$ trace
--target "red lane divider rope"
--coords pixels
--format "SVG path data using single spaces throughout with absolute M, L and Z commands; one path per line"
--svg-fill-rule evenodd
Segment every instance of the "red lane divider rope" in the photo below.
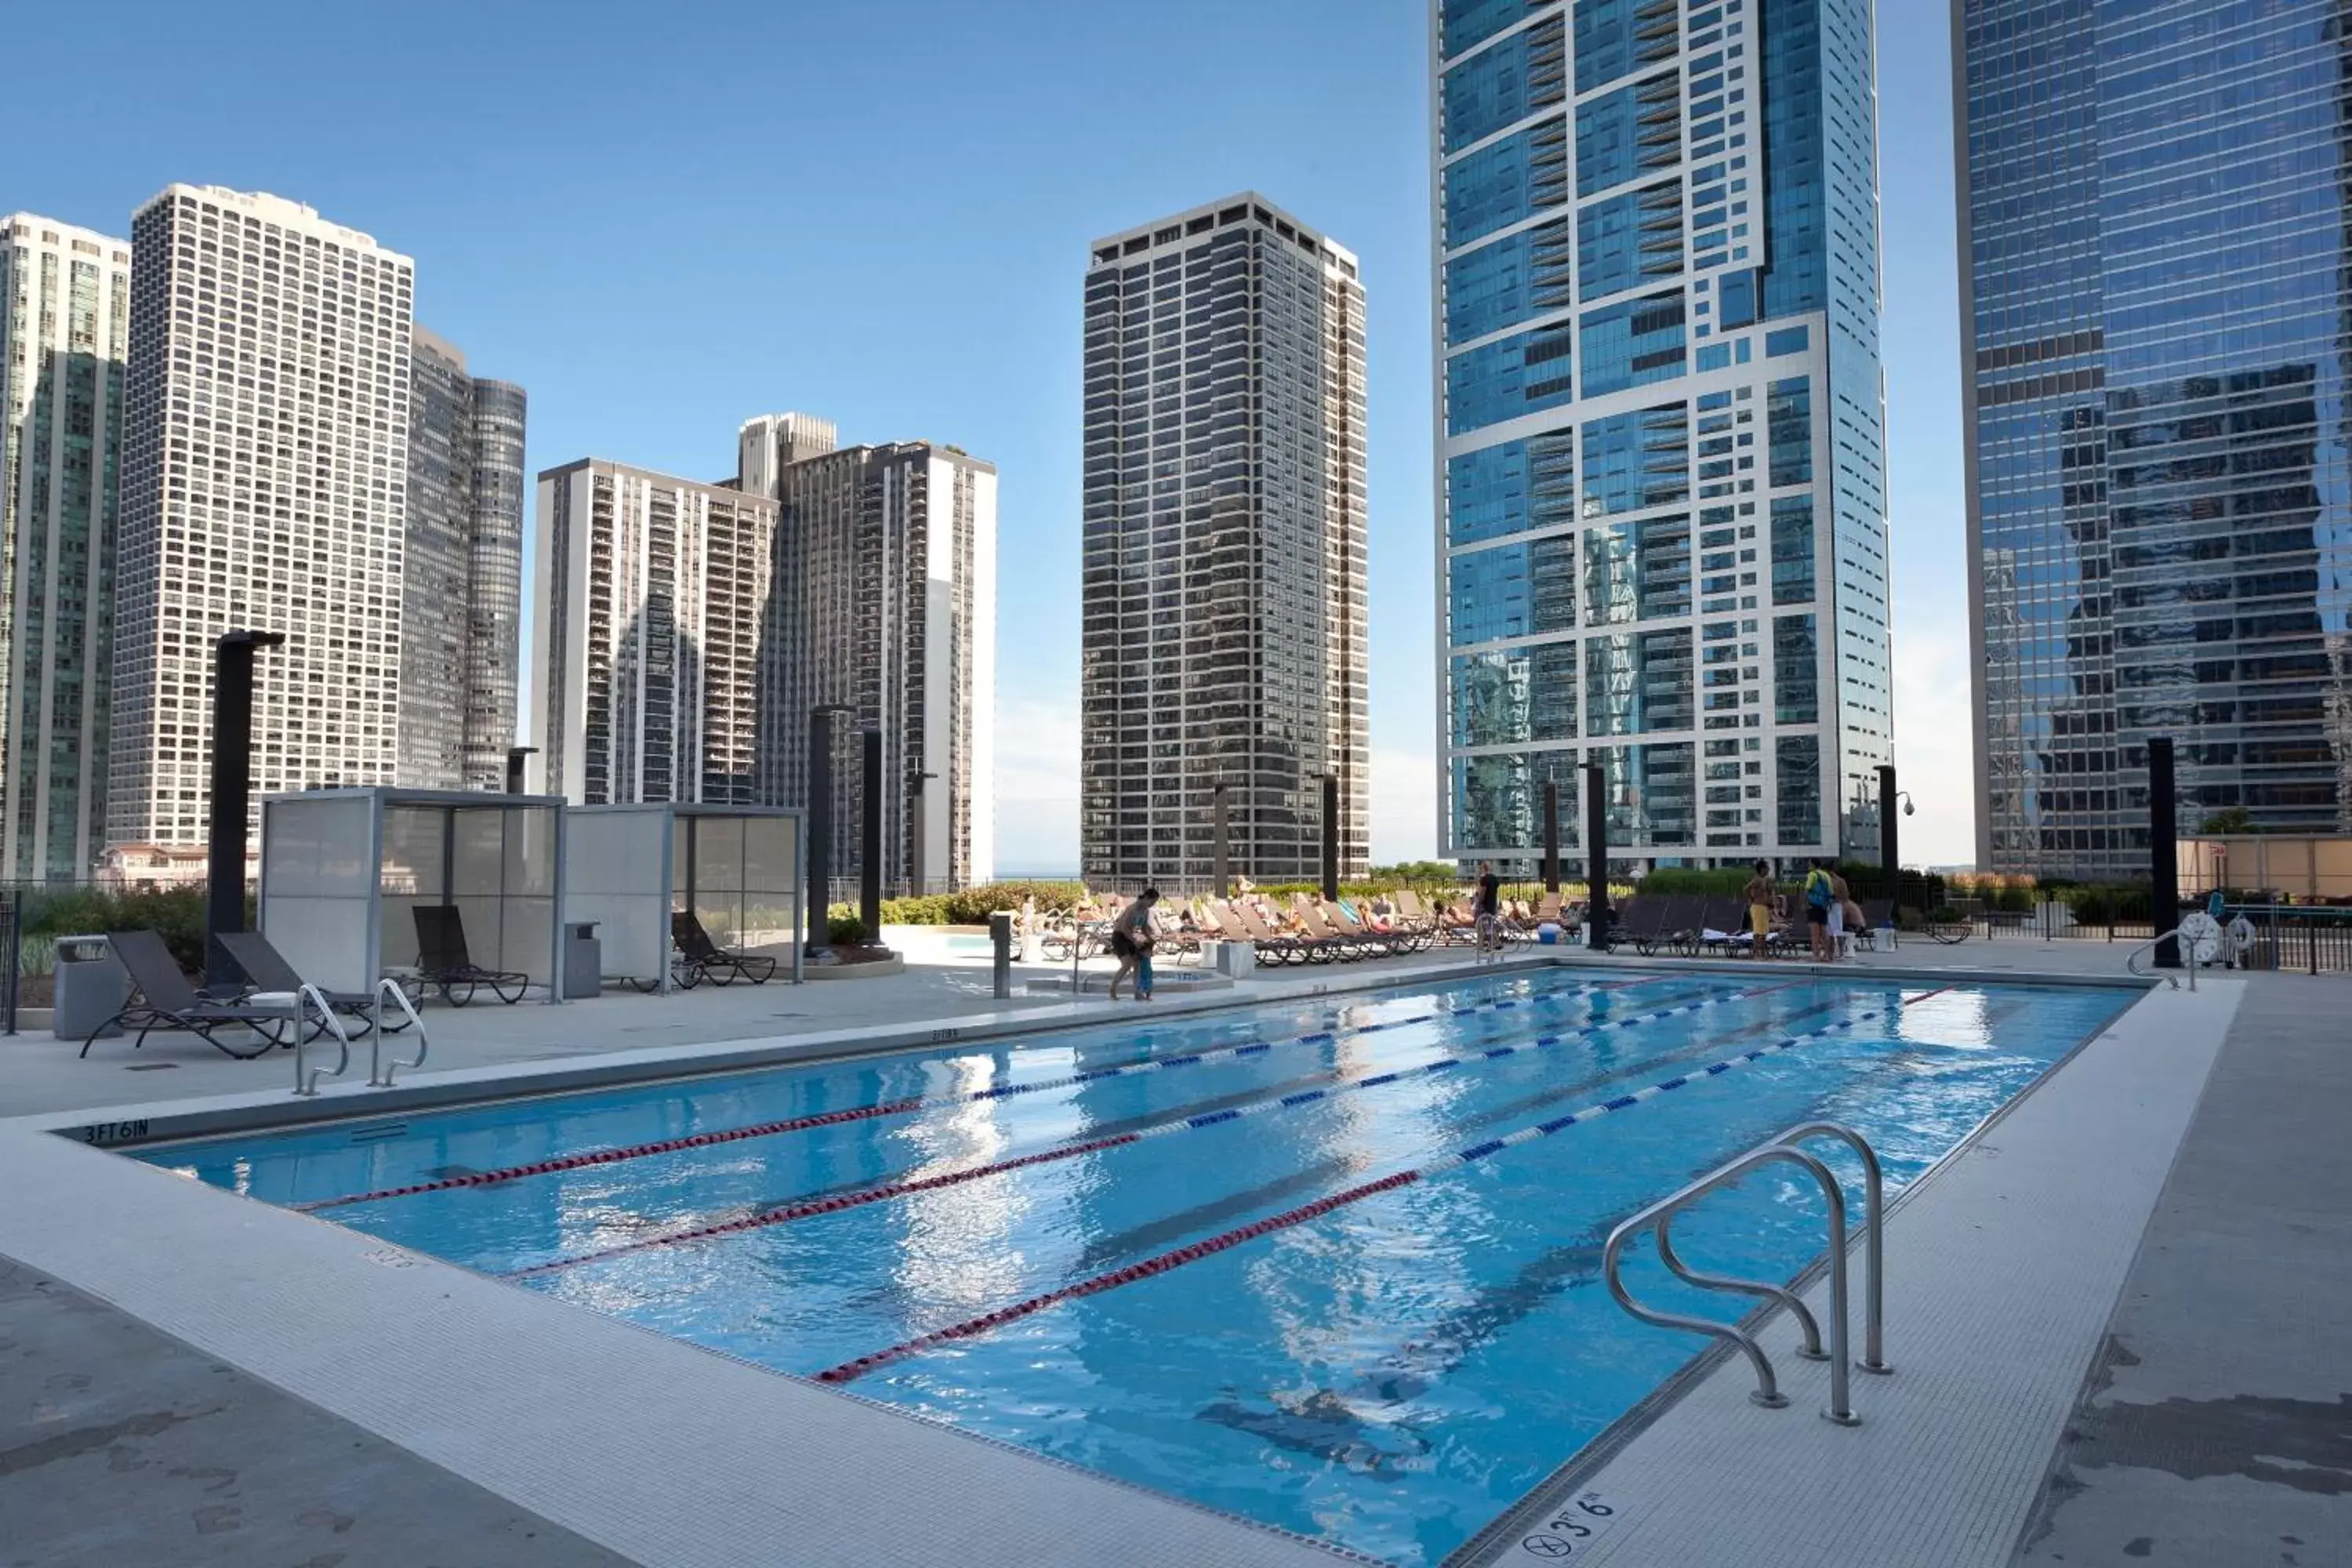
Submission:
M 1264 1054 L 1277 1046 L 1334 1044 L 1342 1035 L 1322 1030 L 1278 1041 L 1258 1041 L 1174 1053 L 1095 1068 L 1053 1079 L 1000 1085 L 963 1094 L 911 1099 L 593 1152 L 464 1175 L 286 1205 L 298 1212 L 313 1213 L 336 1207 L 462 1188 L 490 1185 L 527 1177 L 577 1170 L 666 1153 L 938 1108 L 997 1100 L 1215 1059 Z M 1672 983 L 1671 975 L 1595 984 L 1580 984 L 1524 998 L 1506 997 L 1439 1012 L 1361 1025 L 1344 1032 L 1347 1039 L 1472 1013 L 1550 1005 L 1607 991 Z
M 1051 1307 L 1157 1275 L 1263 1236 L 1303 1223 L 1369 1197 L 1421 1181 L 1420 1171 L 1405 1171 L 1327 1197 L 1150 1258 L 905 1342 L 818 1373 L 816 1381 L 845 1384 L 888 1363 L 942 1343 L 984 1333 Z

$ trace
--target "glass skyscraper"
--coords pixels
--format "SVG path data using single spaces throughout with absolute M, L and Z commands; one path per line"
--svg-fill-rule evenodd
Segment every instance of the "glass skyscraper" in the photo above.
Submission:
M 1980 862 L 1995 869 L 2110 877 L 2145 870 L 2147 738 L 2176 738 L 2181 826 L 2236 807 L 2269 831 L 2352 831 L 2352 480 L 2346 385 L 2352 325 L 2352 46 L 2336 0 L 2187 0 L 2133 5 L 2068 0 L 1959 0 L 1954 8 L 1961 258 Z
M 1578 839 L 1580 764 L 1601 766 L 1612 849 L 1637 862 L 1731 862 L 1874 847 L 1874 771 L 1891 750 L 1872 14 L 1869 0 L 1434 0 L 1435 87 L 1441 683 L 1441 837 L 1448 855 L 1529 868 L 1540 851 L 1544 784 L 1559 784 L 1563 843 Z

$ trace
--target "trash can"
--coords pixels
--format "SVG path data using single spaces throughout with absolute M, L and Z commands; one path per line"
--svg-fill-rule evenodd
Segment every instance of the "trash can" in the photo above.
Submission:
M 565 922 L 563 959 L 563 994 L 566 999 L 585 999 L 597 997 L 602 991 L 601 943 L 594 934 L 599 921 Z
M 62 936 L 57 941 L 54 976 L 53 1034 L 60 1039 L 86 1039 L 126 1005 L 131 990 L 130 978 L 103 935 Z M 123 1032 L 118 1025 L 103 1029 L 106 1036 L 117 1036 Z

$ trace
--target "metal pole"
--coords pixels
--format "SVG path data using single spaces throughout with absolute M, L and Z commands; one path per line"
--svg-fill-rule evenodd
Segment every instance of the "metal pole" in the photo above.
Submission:
M 1221 781 L 1214 784 L 1213 790 L 1213 879 L 1216 897 L 1223 900 L 1230 896 L 1228 800 L 1226 784 Z
M 2168 737 L 2150 737 L 2147 745 L 2151 915 L 2152 933 L 2161 938 L 2177 922 L 2168 917 L 2178 908 L 2177 823 L 2173 741 Z M 2179 968 L 2182 964 L 2178 939 L 2158 940 L 2152 954 L 2153 968 Z
M 1336 901 L 1339 897 L 1339 777 L 1334 773 L 1324 773 L 1321 780 L 1322 816 L 1321 872 L 1322 894 L 1325 900 Z
M 806 950 L 814 956 L 829 950 L 828 915 L 832 866 L 833 798 L 834 790 L 832 763 L 835 707 L 819 707 L 810 711 L 805 778 L 807 819 L 809 835 L 807 876 L 808 898 Z
M 282 633 L 246 629 L 224 633 L 215 643 L 214 702 L 212 718 L 206 912 L 205 975 L 207 989 L 218 994 L 234 991 L 240 984 L 240 972 L 218 938 L 244 929 L 245 871 L 251 791 L 251 741 L 255 653 L 257 648 L 279 647 L 287 640 Z
M 863 731 L 863 804 L 861 921 L 868 944 L 880 945 L 883 869 L 883 735 L 877 728 Z
M 1582 767 L 1585 799 L 1587 868 L 1589 892 L 1587 921 L 1591 932 L 1590 944 L 1596 949 L 1606 946 L 1610 910 L 1607 878 L 1607 847 L 1602 766 L 1590 763 Z
M 1543 825 L 1544 843 L 1543 879 L 1546 891 L 1554 895 L 1559 891 L 1559 789 L 1557 779 L 1546 779 L 1544 785 Z
M 1013 914 L 1007 911 L 994 911 L 989 916 L 993 962 L 993 996 L 999 999 L 1010 998 L 1011 993 L 1011 965 Z
M 922 897 L 928 890 L 924 885 L 927 856 L 927 815 L 924 808 L 924 783 L 934 775 L 918 773 L 910 780 L 910 821 L 908 836 L 908 862 L 906 891 L 909 897 Z
M 1897 822 L 1899 806 L 1896 786 L 1896 770 L 1892 764 L 1882 764 L 1877 769 L 1879 786 L 1880 842 L 1879 846 L 1883 896 L 1889 900 L 1890 910 L 1898 899 L 1899 848 Z

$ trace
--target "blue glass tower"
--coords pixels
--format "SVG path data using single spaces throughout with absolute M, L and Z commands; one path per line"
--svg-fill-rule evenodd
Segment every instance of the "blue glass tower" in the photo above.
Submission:
M 2271 832 L 2352 832 L 2352 477 L 2346 384 L 2352 340 L 2352 43 L 2337 0 L 1958 0 L 1954 8 L 1960 225 L 1980 863 L 2000 869 L 2113 878 L 2146 869 L 2147 737 L 2175 737 L 2181 828 L 2235 809 Z
M 1528 869 L 1540 850 L 1543 785 L 1559 784 L 1564 838 L 1573 841 L 1580 764 L 1602 766 L 1612 847 L 1636 862 L 1733 863 L 1874 846 L 1874 771 L 1891 749 L 1872 16 L 1869 0 L 1433 0 L 1441 659 L 1441 834 L 1447 854 Z

